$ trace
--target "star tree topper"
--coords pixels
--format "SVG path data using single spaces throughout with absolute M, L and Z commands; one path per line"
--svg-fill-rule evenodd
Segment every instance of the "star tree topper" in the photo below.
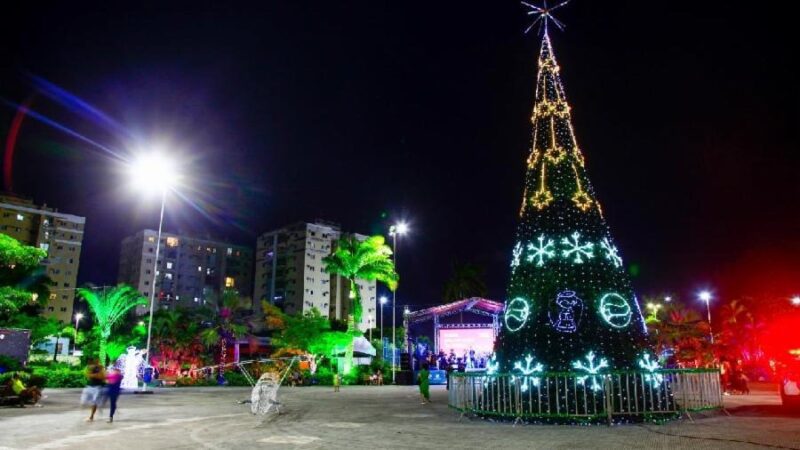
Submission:
M 570 0 L 563 1 L 554 6 L 549 7 L 546 0 L 544 0 L 542 6 L 538 6 L 524 1 L 520 2 L 525 6 L 531 10 L 526 13 L 530 16 L 536 16 L 535 20 L 531 23 L 525 31 L 527 34 L 538 22 L 540 25 L 540 30 L 542 30 L 546 36 L 548 29 L 548 21 L 551 21 L 562 31 L 565 25 L 552 15 L 552 11 L 553 11 L 566 5 Z

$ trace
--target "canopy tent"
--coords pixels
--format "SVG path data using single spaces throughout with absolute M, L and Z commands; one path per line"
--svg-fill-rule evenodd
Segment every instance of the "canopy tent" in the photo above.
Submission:
M 408 344 L 410 353 L 411 340 L 415 337 L 427 334 L 424 330 L 431 332 L 433 339 L 433 350 L 436 354 L 440 351 L 439 344 L 439 331 L 443 329 L 451 329 L 490 328 L 495 338 L 500 328 L 499 316 L 504 311 L 504 303 L 492 300 L 478 297 L 473 297 L 446 304 L 411 312 L 405 316 L 406 335 L 409 340 Z M 432 327 L 425 323 L 432 322 Z M 459 314 L 459 317 L 451 317 Z

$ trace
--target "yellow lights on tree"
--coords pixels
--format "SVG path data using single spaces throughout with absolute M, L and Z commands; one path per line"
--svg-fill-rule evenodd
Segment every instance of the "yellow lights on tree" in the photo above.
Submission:
M 539 210 L 543 209 L 550 204 L 553 200 L 553 195 L 549 191 L 542 190 L 535 192 L 531 199 L 531 204 Z

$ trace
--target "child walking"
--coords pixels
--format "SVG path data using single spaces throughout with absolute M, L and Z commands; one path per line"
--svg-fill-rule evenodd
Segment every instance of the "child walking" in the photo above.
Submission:
M 429 384 L 429 375 L 428 364 L 424 363 L 418 375 L 419 379 L 419 389 L 422 399 L 422 404 L 430 403 Z

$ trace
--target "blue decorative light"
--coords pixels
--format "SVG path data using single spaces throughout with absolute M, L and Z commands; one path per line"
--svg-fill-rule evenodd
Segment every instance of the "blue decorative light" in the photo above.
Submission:
M 571 333 L 576 331 L 580 323 L 584 305 L 582 300 L 577 297 L 574 291 L 562 291 L 557 296 L 555 303 L 558 308 L 555 312 L 552 310 L 548 311 L 548 317 L 551 325 L 557 331 L 564 333 Z

